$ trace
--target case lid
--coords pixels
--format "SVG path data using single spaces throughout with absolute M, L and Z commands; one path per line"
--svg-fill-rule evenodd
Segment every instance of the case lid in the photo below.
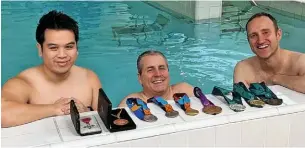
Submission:
M 98 113 L 100 117 L 104 123 L 107 129 L 109 130 L 110 128 L 110 124 L 111 120 L 109 114 L 110 116 L 112 108 L 112 104 L 111 102 L 107 96 L 102 88 L 99 89 L 98 104 Z
M 74 100 L 71 100 L 70 105 L 70 114 L 72 122 L 75 128 L 77 133 L 80 134 L 80 120 L 79 122 L 80 117 L 79 113 L 75 104 Z

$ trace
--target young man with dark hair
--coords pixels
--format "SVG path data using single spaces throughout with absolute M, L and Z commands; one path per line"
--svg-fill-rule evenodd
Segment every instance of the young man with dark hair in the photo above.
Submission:
M 67 15 L 61 12 L 51 11 L 50 12 L 42 16 L 37 27 L 36 34 L 37 45 L 39 56 L 43 58 L 43 63 L 41 65 L 27 69 L 23 71 L 15 77 L 8 80 L 2 88 L 1 105 L 1 110 L 2 114 L 1 121 L 2 127 L 7 127 L 20 125 L 44 118 L 53 116 L 69 114 L 70 100 L 73 99 L 76 103 L 79 112 L 89 111 L 88 107 L 92 107 L 95 111 L 97 109 L 98 91 L 101 87 L 101 83 L 98 77 L 93 71 L 74 65 L 78 55 L 77 45 L 79 36 L 78 26 L 77 22 Z
M 168 63 L 165 57 L 161 52 L 153 50 L 149 50 L 144 52 L 140 54 L 137 60 L 138 78 L 139 83 L 142 85 L 143 89 L 141 92 L 134 93 L 130 94 L 123 99 L 119 105 L 121 107 L 125 107 L 126 105 L 126 99 L 129 98 L 139 98 L 146 102 L 150 98 L 156 96 L 160 96 L 165 99 L 168 100 L 173 99 L 173 94 L 178 93 L 185 93 L 189 96 L 194 96 L 193 89 L 194 91 L 194 87 L 187 83 L 180 83 L 172 85 L 170 85 L 170 81 Z
M 257 13 L 250 18 L 246 26 L 248 42 L 249 42 L 252 52 L 255 53 L 255 56 L 249 58 L 241 61 L 237 63 L 235 67 L 234 74 L 234 83 L 242 82 L 248 86 L 250 83 L 259 82 L 265 82 L 270 85 L 281 85 L 290 89 L 298 92 L 305 93 L 305 54 L 284 49 L 280 48 L 279 43 L 281 39 L 282 35 L 282 30 L 278 26 L 275 18 L 269 14 L 265 13 Z

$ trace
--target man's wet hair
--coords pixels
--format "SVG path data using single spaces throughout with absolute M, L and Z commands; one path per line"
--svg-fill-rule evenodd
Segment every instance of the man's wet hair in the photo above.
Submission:
M 166 58 L 162 52 L 155 50 L 148 50 L 144 52 L 139 55 L 137 61 L 137 66 L 138 74 L 142 75 L 140 74 L 142 74 L 143 65 L 141 63 L 142 58 L 149 55 L 160 55 L 165 59 L 167 67 L 168 67 L 168 63 Z
M 246 32 L 248 27 L 249 21 L 250 23 L 253 19 L 258 18 L 264 16 L 269 18 L 273 23 L 275 30 L 276 31 L 278 31 L 279 27 L 278 28 L 277 20 L 270 14 L 263 12 L 259 12 L 261 13 L 257 13 L 252 16 L 248 21 L 246 25 Z
M 37 42 L 41 45 L 42 48 L 43 43 L 45 40 L 45 33 L 46 29 L 63 30 L 69 30 L 73 32 L 75 36 L 75 39 L 76 43 L 78 42 L 79 38 L 79 32 L 78 23 L 73 19 L 69 16 L 61 12 L 55 11 L 57 10 L 53 10 L 43 15 L 40 19 L 38 25 L 36 29 L 36 38 Z

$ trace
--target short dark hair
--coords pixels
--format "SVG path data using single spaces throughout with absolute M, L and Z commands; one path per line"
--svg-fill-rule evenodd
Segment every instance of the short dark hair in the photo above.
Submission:
M 272 21 L 275 28 L 275 31 L 278 31 L 279 27 L 278 28 L 277 20 L 270 14 L 263 12 L 259 12 L 261 13 L 257 13 L 252 16 L 248 21 L 246 25 L 246 32 L 248 27 L 249 21 L 250 23 L 253 19 L 264 16 L 267 17 Z
M 165 59 L 167 67 L 168 67 L 168 63 L 166 58 L 162 52 L 154 50 L 148 50 L 144 52 L 139 55 L 137 61 L 137 69 L 139 74 L 141 75 L 142 71 L 142 67 L 143 68 L 141 64 L 140 63 L 143 57 L 147 56 L 148 55 L 160 55 Z
M 57 10 L 53 10 L 46 14 L 45 14 L 40 18 L 39 23 L 36 29 L 36 39 L 38 43 L 42 46 L 42 45 L 45 40 L 45 31 L 46 29 L 65 30 L 70 30 L 74 32 L 76 44 L 78 42 L 79 36 L 79 30 L 77 22 L 73 19 L 67 15 L 61 12 L 55 11 Z

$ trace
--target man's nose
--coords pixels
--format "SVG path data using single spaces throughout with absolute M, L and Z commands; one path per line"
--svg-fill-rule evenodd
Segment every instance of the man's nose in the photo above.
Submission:
M 158 70 L 155 70 L 155 76 L 160 76 L 161 74 L 162 73 Z
M 67 56 L 65 49 L 60 49 L 58 55 L 58 57 L 63 57 Z
M 264 35 L 258 35 L 258 43 L 260 44 L 264 43 L 265 39 L 263 36 Z

